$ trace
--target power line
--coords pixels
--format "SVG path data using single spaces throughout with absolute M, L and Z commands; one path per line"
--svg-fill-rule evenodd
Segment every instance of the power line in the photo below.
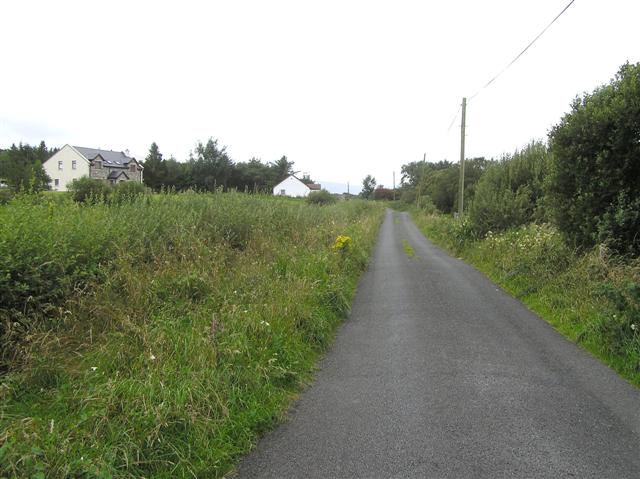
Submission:
M 485 89 L 507 70 L 510 67 L 538 40 L 564 13 L 574 2 L 576 0 L 571 0 L 557 16 L 535 37 L 515 58 L 473 95 L 467 100 L 470 101 L 475 97 L 483 90 Z
M 454 124 L 455 120 L 457 119 L 458 115 L 459 114 L 462 107 L 463 106 L 460 106 L 457 111 L 452 120 L 448 128 L 447 129 L 447 133 L 449 132 Z

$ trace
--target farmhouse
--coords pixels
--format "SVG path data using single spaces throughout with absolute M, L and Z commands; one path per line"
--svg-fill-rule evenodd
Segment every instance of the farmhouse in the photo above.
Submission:
M 63 148 L 46 161 L 43 165 L 44 170 L 51 179 L 50 188 L 54 191 L 67 191 L 69 185 L 73 180 L 84 176 L 103 180 L 109 183 L 114 184 L 124 181 L 131 181 L 142 182 L 143 176 L 143 168 L 136 159 L 129 156 L 128 152 L 122 152 L 65 145 Z
M 306 184 L 302 181 L 293 175 L 291 175 L 273 187 L 273 194 L 278 196 L 301 197 L 306 197 L 311 191 L 318 191 L 322 188 L 320 184 L 312 183 Z

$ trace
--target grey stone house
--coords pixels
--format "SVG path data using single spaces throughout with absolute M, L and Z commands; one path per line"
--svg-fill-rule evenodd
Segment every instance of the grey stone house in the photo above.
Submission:
M 92 178 L 99 179 L 112 184 L 128 181 L 143 182 L 143 166 L 134 158 L 129 156 L 128 152 L 106 150 L 66 145 L 42 165 L 51 180 L 51 189 L 55 191 L 66 191 L 70 183 L 75 179 L 85 176 Z

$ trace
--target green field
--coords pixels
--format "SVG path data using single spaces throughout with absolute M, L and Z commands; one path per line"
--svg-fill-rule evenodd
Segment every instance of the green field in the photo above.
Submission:
M 63 196 L 25 196 L 0 207 L 0 380 L 0 477 L 220 477 L 254 444 L 258 435 L 280 421 L 287 406 L 310 378 L 320 355 L 329 343 L 337 325 L 346 316 L 360 274 L 364 270 L 382 218 L 383 208 L 371 202 L 351 201 L 320 207 L 299 201 L 239 194 L 186 194 L 156 195 L 121 204 L 76 205 Z M 352 240 L 335 243 L 339 235 L 349 236 Z

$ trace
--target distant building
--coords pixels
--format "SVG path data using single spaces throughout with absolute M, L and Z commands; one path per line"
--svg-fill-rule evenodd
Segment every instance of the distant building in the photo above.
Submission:
M 314 183 L 306 184 L 293 175 L 291 175 L 273 187 L 273 194 L 277 196 L 302 197 L 306 197 L 311 191 L 319 191 L 322 185 Z
M 131 181 L 142 182 L 143 176 L 143 166 L 134 158 L 130 157 L 128 153 L 106 150 L 66 145 L 43 164 L 44 170 L 51 179 L 50 188 L 54 191 L 67 191 L 69 185 L 73 180 L 85 176 L 114 184 L 124 181 Z

